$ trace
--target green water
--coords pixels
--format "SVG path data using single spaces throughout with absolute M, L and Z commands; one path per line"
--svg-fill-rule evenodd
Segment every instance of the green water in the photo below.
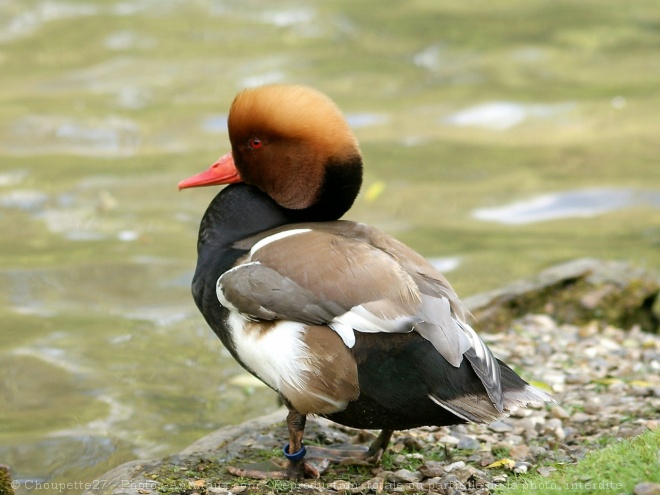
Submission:
M 243 86 L 269 82 L 294 82 L 312 85 L 330 94 L 344 109 L 362 145 L 366 166 L 365 188 L 348 217 L 379 226 L 452 270 L 447 274 L 461 296 L 487 290 L 564 260 L 585 256 L 627 260 L 656 271 L 660 268 L 660 5 L 657 1 L 361 1 L 292 2 L 183 0 L 69 1 L 0 0 L 0 461 L 11 465 L 24 494 L 39 481 L 91 481 L 122 461 L 170 454 L 215 429 L 275 408 L 273 393 L 242 383 L 240 370 L 208 329 L 193 304 L 188 288 L 194 267 L 197 224 L 215 190 L 176 191 L 177 181 L 201 170 L 229 149 L 223 122 L 233 95 Z M 533 200 L 509 211 L 498 208 Z

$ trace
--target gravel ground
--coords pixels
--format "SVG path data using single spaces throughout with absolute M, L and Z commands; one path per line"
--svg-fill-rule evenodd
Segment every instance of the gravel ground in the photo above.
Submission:
M 545 315 L 529 315 L 514 323 L 507 332 L 481 335 L 495 354 L 511 365 L 528 380 L 551 391 L 559 404 L 537 409 L 522 409 L 490 425 L 461 425 L 450 427 L 426 427 L 396 433 L 381 466 L 330 465 L 320 480 L 299 482 L 279 481 L 250 482 L 232 477 L 226 473 L 226 466 L 274 457 L 287 436 L 283 422 L 245 432 L 220 446 L 215 441 L 213 450 L 159 462 L 135 466 L 136 479 L 149 479 L 149 485 L 127 485 L 111 493 L 130 495 L 156 493 L 196 495 L 223 495 L 229 493 L 322 493 L 404 493 L 479 494 L 490 493 L 495 486 L 520 479 L 527 473 L 552 474 L 557 463 L 570 463 L 580 460 L 587 452 L 659 427 L 660 407 L 660 336 L 642 332 L 636 328 L 626 331 L 595 322 L 582 326 L 562 325 Z M 323 420 L 311 420 L 305 436 L 307 443 L 368 443 L 373 433 L 348 429 Z
M 377 487 L 389 485 L 389 491 L 427 491 L 443 493 L 488 493 L 494 484 L 505 483 L 512 476 L 535 471 L 547 477 L 555 468 L 549 466 L 558 462 L 568 463 L 580 460 L 588 451 L 602 447 L 618 439 L 631 437 L 659 427 L 660 407 L 660 337 L 633 329 L 626 331 L 607 326 L 603 328 L 596 322 L 584 326 L 560 325 L 546 315 L 531 315 L 518 322 L 507 333 L 482 335 L 495 354 L 513 366 L 535 384 L 548 386 L 560 404 L 540 409 L 520 409 L 509 417 L 488 425 L 464 425 L 436 428 L 421 428 L 398 433 L 391 448 L 395 452 L 417 451 L 396 455 L 392 461 L 402 469 L 374 471 L 375 477 L 368 482 Z M 436 451 L 440 445 L 449 453 L 449 459 L 438 461 L 429 460 L 423 452 Z M 422 463 L 417 469 L 406 469 L 413 459 Z M 358 493 L 368 485 L 350 487 Z M 341 481 L 334 481 L 334 488 L 341 488 Z
M 577 462 L 589 452 L 660 427 L 660 335 L 642 332 L 638 326 L 651 330 L 657 328 L 658 302 L 651 308 L 660 287 L 657 277 L 624 263 L 583 258 L 552 267 L 533 278 L 512 283 L 508 286 L 464 301 L 479 321 L 474 327 L 498 331 L 480 334 L 497 356 L 506 362 L 528 381 L 551 392 L 559 404 L 515 411 L 511 416 L 489 425 L 462 425 L 451 427 L 429 427 L 397 432 L 379 467 L 330 464 L 319 481 L 258 481 L 235 478 L 225 468 L 282 459 L 281 448 L 288 441 L 284 408 L 259 418 L 212 432 L 173 457 L 149 461 L 131 461 L 103 475 L 104 485 L 83 495 L 220 495 L 238 493 L 266 495 L 284 493 L 300 494 L 369 493 L 479 494 L 491 492 L 496 487 L 524 483 L 528 474 L 551 476 L 557 465 Z M 322 419 L 309 418 L 305 433 L 309 461 L 314 462 L 314 445 L 340 443 L 368 444 L 378 433 L 348 429 Z M 633 495 L 660 495 L 660 485 L 639 480 Z M 556 321 L 581 322 L 561 325 Z

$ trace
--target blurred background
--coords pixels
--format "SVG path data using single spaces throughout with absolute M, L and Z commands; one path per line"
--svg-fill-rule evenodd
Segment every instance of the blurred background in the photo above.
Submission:
M 374 224 L 412 246 L 445 271 L 461 297 L 492 289 L 559 262 L 585 256 L 625 260 L 654 271 L 660 269 L 660 4 L 655 0 L 565 0 L 327 1 L 320 2 L 245 0 L 0 0 L 0 463 L 11 464 L 16 480 L 90 481 L 124 461 L 172 454 L 210 431 L 275 409 L 274 393 L 252 385 L 204 323 L 190 296 L 198 223 L 216 188 L 177 192 L 177 181 L 202 170 L 227 151 L 226 114 L 235 93 L 243 87 L 280 82 L 309 84 L 327 93 L 340 105 L 361 143 L 367 169 L 363 191 L 347 218 Z

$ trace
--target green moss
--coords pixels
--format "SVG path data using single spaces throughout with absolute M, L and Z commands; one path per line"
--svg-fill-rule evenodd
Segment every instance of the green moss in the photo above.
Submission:
M 615 439 L 601 439 L 604 443 L 608 443 L 608 447 L 588 453 L 583 460 L 575 464 L 556 466 L 558 470 L 547 477 L 539 475 L 522 476 L 514 478 L 505 485 L 497 487 L 496 493 L 503 495 L 521 495 L 525 493 L 554 494 L 560 492 L 569 492 L 573 495 L 582 495 L 597 493 L 631 493 L 634 486 L 644 481 L 660 483 L 659 456 L 660 430 L 647 432 L 635 438 L 619 441 Z
M 583 325 L 593 321 L 605 322 L 619 328 L 627 329 L 638 324 L 643 331 L 658 332 L 658 317 L 653 310 L 653 304 L 658 295 L 659 285 L 657 281 L 651 278 L 633 278 L 623 281 L 625 287 L 617 286 L 614 282 L 592 283 L 586 276 L 564 280 L 559 283 L 533 290 L 511 297 L 507 296 L 484 310 L 476 311 L 475 315 L 480 322 L 480 330 L 497 331 L 508 327 L 514 319 L 519 318 L 527 314 L 542 313 L 550 314 L 560 323 L 568 323 L 576 325 Z M 596 304 L 588 304 L 583 301 L 585 297 L 594 294 L 597 298 Z
M 9 467 L 2 464 L 0 464 L 0 495 L 14 495 L 14 490 L 12 486 L 11 473 Z

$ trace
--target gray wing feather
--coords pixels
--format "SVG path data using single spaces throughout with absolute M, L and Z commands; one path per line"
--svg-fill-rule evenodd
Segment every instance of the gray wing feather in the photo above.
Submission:
M 456 367 L 460 366 L 464 355 L 471 347 L 471 342 L 459 325 L 458 321 L 452 317 L 449 300 L 444 297 L 434 297 L 426 295 L 422 295 L 421 317 L 423 321 L 415 325 L 415 329 L 418 333 L 431 342 L 439 353 L 451 364 Z
M 282 275 L 277 271 L 259 263 L 251 263 L 239 266 L 225 273 L 218 279 L 217 286 L 218 293 L 222 292 L 222 296 L 241 313 L 252 318 L 268 320 L 281 319 L 287 319 L 309 324 L 323 324 L 331 320 L 336 316 L 345 312 L 347 308 L 343 308 L 334 301 L 322 300 L 292 280 Z
M 501 383 L 501 369 L 495 358 L 490 350 L 471 327 L 466 323 L 458 321 L 458 323 L 466 335 L 470 338 L 471 342 L 470 348 L 465 354 L 473 369 L 480 379 L 493 403 L 494 407 L 501 413 L 504 409 L 505 405 L 503 399 L 503 395 Z

